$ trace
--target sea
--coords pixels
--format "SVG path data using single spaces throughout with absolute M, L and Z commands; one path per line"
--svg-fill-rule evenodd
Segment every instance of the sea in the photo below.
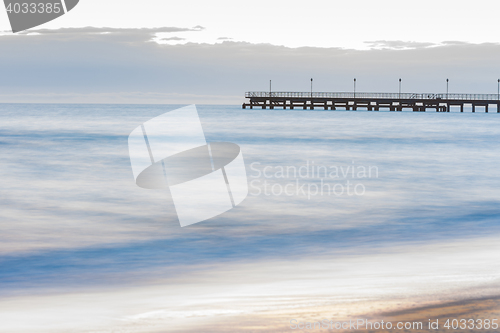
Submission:
M 237 105 L 196 105 L 207 142 L 231 142 L 239 145 L 244 159 L 249 186 L 248 198 L 228 212 L 188 227 L 180 226 L 169 189 L 151 190 L 136 186 L 129 157 L 128 135 L 142 123 L 185 105 L 65 104 L 0 104 L 0 332 L 289 332 L 296 323 L 329 320 L 333 328 L 334 322 L 370 318 L 376 321 L 396 315 L 416 318 L 412 309 L 427 309 L 428 316 L 437 315 L 437 307 L 474 300 L 477 311 L 469 314 L 475 318 L 486 312 L 485 304 L 490 304 L 488 315 L 500 317 L 498 298 L 500 289 L 500 112 L 419 112 L 243 109 Z M 466 316 L 454 307 L 448 316 Z

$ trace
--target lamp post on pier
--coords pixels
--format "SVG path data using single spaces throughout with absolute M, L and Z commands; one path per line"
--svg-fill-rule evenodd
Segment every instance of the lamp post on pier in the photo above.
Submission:
M 270 80 L 269 85 L 269 95 L 271 98 L 272 94 L 272 80 Z
M 313 96 L 313 78 L 309 79 L 311 80 L 311 99 Z
M 449 88 L 449 80 L 447 77 L 446 82 L 446 97 L 448 100 L 448 94 L 449 90 L 448 86 Z
M 400 77 L 399 79 L 399 99 L 401 99 L 401 81 L 402 81 Z
M 497 82 L 497 97 L 499 101 L 500 99 L 500 79 L 498 79 Z
M 354 99 L 356 96 L 356 78 L 354 78 Z

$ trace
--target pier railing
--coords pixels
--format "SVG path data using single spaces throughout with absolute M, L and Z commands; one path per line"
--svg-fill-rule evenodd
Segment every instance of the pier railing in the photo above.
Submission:
M 267 92 L 246 92 L 244 97 L 249 98 L 255 97 L 260 98 L 267 98 L 271 97 L 280 98 L 330 98 L 381 99 L 420 99 L 437 100 L 441 99 L 448 100 L 500 100 L 500 95 L 496 94 L 451 94 L 441 93 L 437 94 L 433 93 L 386 93 L 346 92 Z

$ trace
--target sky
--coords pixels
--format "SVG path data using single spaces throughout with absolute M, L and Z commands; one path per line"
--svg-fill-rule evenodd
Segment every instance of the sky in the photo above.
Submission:
M 486 0 L 475 1 L 473 6 L 469 4 L 465 5 L 450 0 L 436 1 L 429 0 L 409 1 L 386 0 L 376 1 L 365 0 L 347 1 L 314 0 L 306 2 L 293 2 L 282 0 L 255 0 L 250 3 L 244 3 L 227 0 L 206 1 L 197 0 L 166 2 L 161 0 L 129 1 L 110 0 L 105 2 L 96 0 L 82 0 L 75 9 L 68 14 L 43 26 L 48 29 L 67 27 L 155 28 L 167 26 L 190 28 L 198 25 L 207 28 L 200 34 L 182 33 L 179 37 L 198 42 L 216 42 L 218 38 L 230 38 L 235 41 L 254 43 L 267 43 L 292 47 L 304 46 L 361 48 L 366 47 L 365 43 L 382 40 L 412 42 L 439 43 L 445 41 L 460 41 L 476 43 L 489 42 L 498 42 L 496 22 L 500 4 Z M 0 30 L 8 30 L 9 26 L 5 12 L 3 12 L 0 26 Z
M 0 12 L 0 68 L 4 74 L 0 79 L 0 102 L 178 103 L 242 104 L 245 90 L 269 90 L 269 79 L 275 91 L 309 91 L 310 78 L 314 78 L 314 91 L 351 91 L 353 78 L 357 78 L 357 91 L 374 92 L 395 92 L 402 77 L 402 92 L 444 92 L 448 77 L 450 93 L 496 93 L 500 71 L 498 63 L 499 47 L 495 23 L 499 4 L 489 1 L 477 1 L 474 6 L 460 6 L 451 1 L 423 1 L 402 3 L 395 1 L 363 1 L 347 2 L 313 1 L 295 6 L 283 1 L 255 1 L 249 6 L 229 1 L 189 1 L 169 3 L 162 1 L 143 1 L 138 11 L 136 1 L 90 1 L 82 1 L 68 14 L 31 30 L 14 35 L 10 32 L 6 12 Z

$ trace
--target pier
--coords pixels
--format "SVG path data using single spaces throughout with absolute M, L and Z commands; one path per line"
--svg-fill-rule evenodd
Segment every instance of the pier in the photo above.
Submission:
M 276 108 L 291 109 L 310 109 L 337 110 L 337 108 L 348 110 L 360 110 L 377 111 L 382 110 L 397 111 L 410 110 L 416 112 L 424 112 L 428 110 L 439 112 L 449 112 L 452 106 L 460 107 L 460 112 L 464 112 L 464 106 L 471 106 L 473 113 L 480 108 L 487 112 L 491 106 L 500 114 L 500 94 L 458 94 L 408 93 L 386 93 L 342 92 L 246 92 L 245 97 L 249 99 L 248 103 L 243 103 L 242 109 L 251 108 L 272 109 Z

